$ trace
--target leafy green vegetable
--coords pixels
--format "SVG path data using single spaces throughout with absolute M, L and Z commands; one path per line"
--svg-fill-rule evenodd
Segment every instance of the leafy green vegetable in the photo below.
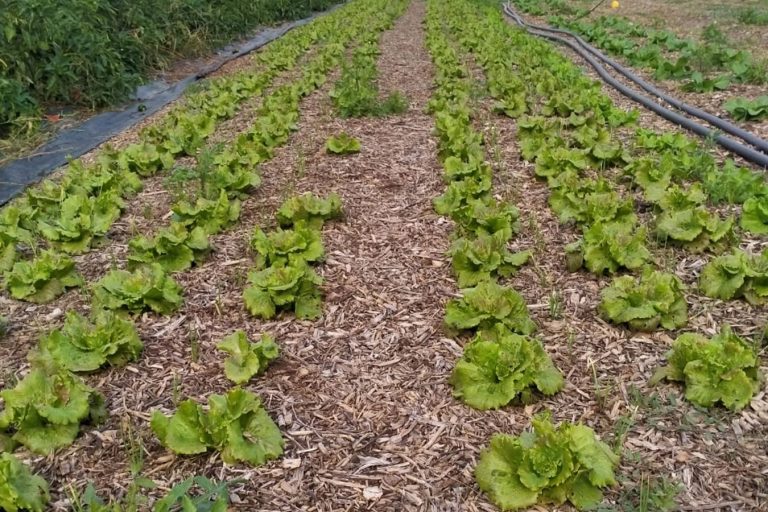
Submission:
M 181 287 L 168 275 L 160 264 L 154 263 L 149 265 L 144 265 L 131 272 L 123 270 L 113 270 L 94 285 L 94 305 L 99 308 L 116 310 L 120 309 L 135 313 L 148 309 L 160 314 L 171 314 L 180 307 L 183 301 Z
M 36 303 L 47 303 L 64 293 L 66 288 L 80 286 L 84 283 L 82 277 L 76 272 L 74 261 L 67 255 L 49 250 L 41 253 L 34 259 L 30 261 L 19 261 L 14 264 L 12 270 L 5 273 L 5 285 L 12 297 L 18 299 Z
M 733 253 L 716 257 L 703 268 L 700 278 L 700 289 L 709 297 L 725 300 L 743 297 L 752 304 L 761 304 L 768 300 L 768 249 L 757 255 L 750 255 L 736 248 Z
M 150 143 L 143 142 L 141 143 L 133 144 L 126 147 L 117 154 L 117 161 L 120 168 L 144 177 L 152 176 L 160 170 L 169 169 L 173 166 L 174 158 L 172 154 L 162 148 Z
M 510 253 L 507 249 L 503 231 L 499 231 L 492 235 L 483 234 L 472 240 L 465 238 L 460 238 L 453 243 L 449 252 L 452 259 L 453 269 L 457 276 L 459 286 L 463 288 L 473 286 L 484 280 L 488 280 L 497 275 L 506 277 L 514 274 L 518 268 L 525 264 L 531 256 L 531 252 Z
M 481 453 L 475 472 L 478 485 L 489 497 L 491 501 L 503 510 L 515 510 L 545 503 L 561 504 L 568 501 L 579 510 L 594 508 L 602 501 L 601 488 L 615 484 L 614 470 L 620 458 L 604 443 L 598 439 L 593 430 L 584 425 L 565 423 L 556 428 L 551 422 L 548 413 L 533 418 L 533 431 L 517 436 L 496 433 L 491 440 L 490 446 Z
M 738 121 L 759 120 L 768 117 L 768 96 L 761 96 L 752 100 L 740 97 L 735 97 L 730 99 L 723 104 L 723 108 L 730 114 L 732 118 Z
M 757 234 L 768 234 L 768 196 L 748 198 L 745 203 L 744 201 L 741 220 L 741 227 L 750 232 Z
M 590 225 L 599 221 L 613 221 L 634 224 L 636 219 L 634 203 L 631 198 L 623 198 L 614 190 L 612 185 L 603 179 L 595 180 L 569 178 L 564 174 L 564 178 L 556 183 L 557 187 L 550 193 L 549 204 L 562 223 L 573 221 L 580 224 Z
M 459 225 L 464 233 L 469 236 L 497 235 L 508 241 L 519 229 L 519 211 L 513 204 L 499 201 L 491 197 L 469 201 L 464 209 L 453 212 L 452 217 Z
M 12 433 L 11 441 L 22 444 L 35 453 L 50 454 L 56 449 L 71 444 L 79 432 L 81 422 L 89 420 L 97 424 L 105 415 L 103 397 L 84 383 L 79 377 L 60 367 L 51 358 L 34 356 L 30 373 L 12 389 L 0 391 L 0 397 L 4 400 L 5 408 L 0 414 L 0 432 Z
M 535 323 L 530 319 L 525 301 L 521 295 L 513 289 L 502 286 L 491 280 L 482 282 L 475 287 L 462 290 L 462 298 L 451 300 L 446 306 L 445 322 L 450 327 L 457 329 L 471 329 L 476 328 L 482 330 L 491 329 L 495 324 L 500 323 L 507 327 L 510 331 L 522 334 L 531 334 L 536 328 Z
M 0 509 L 9 512 L 25 511 L 42 512 L 49 499 L 48 485 L 42 477 L 32 474 L 28 467 L 9 453 L 0 453 Z
M 656 218 L 656 236 L 662 240 L 671 240 L 692 251 L 702 251 L 714 244 L 726 241 L 733 233 L 734 218 L 730 217 L 726 219 L 720 219 L 717 214 L 711 212 L 704 207 L 675 210 L 662 211 Z
M 720 332 L 710 340 L 701 334 L 691 333 L 683 334 L 676 339 L 670 352 L 667 356 L 669 364 L 658 369 L 650 381 L 652 385 L 663 379 L 685 382 L 686 399 L 702 407 L 710 407 L 719 402 L 729 409 L 737 411 L 747 406 L 753 397 L 759 390 L 763 377 L 759 369 L 760 364 L 755 348 L 746 341 L 732 332 L 729 326 L 724 325 Z
M 217 345 L 218 349 L 230 354 L 224 364 L 225 373 L 228 379 L 239 385 L 247 383 L 253 376 L 263 373 L 271 362 L 279 356 L 279 348 L 271 335 L 263 334 L 259 342 L 255 343 L 249 343 L 246 333 L 241 329 L 226 337 Z
M 127 265 L 130 270 L 142 265 L 157 263 L 167 272 L 178 272 L 191 267 L 192 263 L 202 261 L 211 249 L 207 234 L 201 227 L 195 227 L 190 230 L 184 225 L 178 222 L 172 222 L 169 227 L 161 229 L 151 239 L 144 236 L 139 236 L 130 240 L 128 244 L 130 252 L 127 259 Z
M 277 313 L 277 308 L 292 308 L 299 319 L 316 319 L 322 315 L 321 293 L 318 287 L 324 281 L 304 262 L 296 261 L 281 267 L 272 266 L 261 270 L 249 273 L 248 279 L 251 285 L 245 289 L 243 296 L 246 308 L 252 315 L 266 319 L 273 318 Z
M 239 218 L 241 210 L 241 202 L 236 199 L 230 200 L 226 192 L 222 189 L 217 200 L 210 200 L 199 196 L 194 204 L 184 200 L 173 205 L 174 220 L 186 226 L 190 231 L 198 227 L 207 235 L 216 233 L 235 222 Z
M 742 204 L 752 197 L 764 195 L 766 191 L 765 179 L 762 173 L 756 172 L 747 167 L 737 167 L 732 159 L 727 159 L 721 169 L 708 172 L 704 176 L 702 182 L 711 202 L 716 203 Z
M 687 322 L 687 304 L 683 294 L 684 284 L 674 275 L 646 269 L 640 278 L 636 279 L 631 276 L 616 277 L 610 286 L 602 290 L 599 311 L 609 321 L 628 324 L 630 328 L 643 331 L 651 331 L 660 326 L 666 329 L 674 329 L 684 326 Z
M 585 230 L 582 247 L 583 251 L 583 260 L 589 270 L 594 273 L 599 275 L 605 272 L 614 273 L 623 268 L 633 270 L 640 268 L 650 261 L 651 255 L 644 243 L 647 234 L 643 228 L 637 229 L 631 224 L 622 222 L 602 222 L 598 221 Z
M 342 213 L 341 199 L 337 194 L 333 193 L 328 196 L 324 199 L 316 196 L 310 193 L 306 193 L 299 196 L 295 196 L 290 198 L 283 203 L 277 212 L 276 216 L 279 223 L 283 227 L 289 227 L 299 222 L 304 222 L 311 228 L 320 229 L 326 220 L 336 219 L 340 217 Z
M 38 221 L 38 231 L 56 247 L 65 252 L 72 253 L 81 253 L 88 249 L 93 238 L 105 235 L 114 221 L 120 216 L 122 201 L 114 190 L 100 194 L 96 197 L 88 197 L 81 195 L 71 195 L 62 202 L 59 210 L 52 216 L 47 216 Z
M 224 462 L 231 464 L 241 461 L 254 465 L 261 465 L 281 455 L 283 450 L 283 440 L 278 428 L 263 407 L 259 398 L 251 392 L 238 388 L 234 388 L 225 395 L 209 395 L 207 410 L 192 400 L 187 400 L 179 404 L 177 412 L 168 418 L 158 410 L 153 413 L 151 421 L 151 428 L 162 444 L 174 452 L 187 455 L 203 453 L 212 448 L 220 451 Z
M 196 476 L 187 479 L 173 486 L 166 496 L 156 502 L 153 507 L 152 512 L 169 512 L 179 510 L 186 512 L 227 512 L 229 503 L 229 496 L 228 489 L 230 482 L 225 481 L 217 483 L 203 476 Z M 193 495 L 190 491 L 197 488 L 199 492 Z
M 322 243 L 321 234 L 319 230 L 308 227 L 303 221 L 299 221 L 290 229 L 279 228 L 267 234 L 257 227 L 251 240 L 251 246 L 256 252 L 256 267 L 260 269 L 270 266 L 283 266 L 291 264 L 310 263 L 321 261 L 324 256 L 324 248 Z
M 326 149 L 328 153 L 340 155 L 351 154 L 360 152 L 361 148 L 360 141 L 345 132 L 343 132 L 338 135 L 330 137 L 326 143 Z
M 73 310 L 67 313 L 63 327 L 54 330 L 40 340 L 40 351 L 45 354 L 49 354 L 58 365 L 65 369 L 75 372 L 93 371 L 107 364 L 120 367 L 130 361 L 136 360 L 143 349 L 143 345 L 132 322 L 121 318 L 112 312 L 104 311 L 96 312 L 93 324 Z
M 535 388 L 547 395 L 551 395 L 563 388 L 563 377 L 556 368 L 538 340 L 510 332 L 500 324 L 496 324 L 492 331 L 479 333 L 471 343 L 465 347 L 463 356 L 456 364 L 450 379 L 455 396 L 474 408 L 483 410 L 498 408 L 508 404 L 520 394 L 525 402 L 530 398 L 531 388 Z

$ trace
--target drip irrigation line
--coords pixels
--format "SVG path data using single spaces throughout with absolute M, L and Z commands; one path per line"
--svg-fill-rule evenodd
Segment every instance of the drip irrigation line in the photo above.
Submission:
M 720 118 L 670 96 L 629 71 L 621 65 L 610 59 L 572 32 L 565 30 L 529 24 L 516 13 L 508 3 L 503 6 L 504 12 L 529 33 L 564 44 L 572 49 L 591 65 L 603 80 L 624 95 L 664 118 L 705 138 L 710 138 L 726 149 L 763 168 L 768 168 L 768 142 Z M 705 121 L 720 130 L 716 131 L 699 124 L 684 116 L 663 106 L 647 96 L 625 85 L 610 74 L 598 59 L 609 65 L 626 78 L 648 92 L 692 116 Z M 722 134 L 721 132 L 734 136 L 754 147 L 750 147 Z

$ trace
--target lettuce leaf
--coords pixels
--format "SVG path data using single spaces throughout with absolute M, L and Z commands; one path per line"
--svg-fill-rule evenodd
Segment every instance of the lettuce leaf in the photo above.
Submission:
M 551 423 L 549 414 L 540 414 L 533 418 L 533 431 L 516 436 L 497 434 L 492 437 L 489 447 L 482 451 L 475 472 L 476 481 L 493 503 L 503 510 L 515 510 L 539 504 L 551 503 L 558 505 L 568 501 L 578 509 L 582 510 L 596 507 L 602 499 L 602 488 L 615 484 L 614 470 L 620 458 L 604 443 L 598 439 L 593 430 L 581 424 L 562 423 L 558 428 Z
M 268 366 L 279 354 L 279 348 L 272 336 L 268 334 L 263 334 L 258 342 L 250 343 L 244 331 L 239 330 L 226 337 L 217 345 L 218 349 L 230 354 L 224 364 L 225 376 L 238 385 L 247 383 L 251 378 L 264 372 Z
M 193 205 L 185 199 L 173 205 L 172 210 L 174 214 L 173 219 L 187 227 L 191 231 L 199 227 L 206 235 L 215 234 L 239 219 L 242 204 L 236 199 L 229 200 L 226 190 L 221 190 L 217 200 L 213 200 L 202 197 L 198 197 Z
M 650 381 L 654 385 L 662 379 L 685 382 L 685 398 L 700 406 L 709 408 L 719 401 L 730 410 L 739 411 L 748 405 L 755 394 L 759 392 L 763 379 L 759 368 L 760 364 L 755 347 L 732 332 L 730 326 L 724 325 L 719 333 L 711 339 L 696 333 L 684 333 L 676 339 L 671 350 L 667 355 L 668 365 L 658 369 Z
M 260 465 L 281 455 L 283 450 L 283 440 L 278 428 L 263 407 L 259 398 L 251 392 L 235 387 L 224 395 L 211 395 L 208 399 L 208 411 L 192 400 L 186 400 L 179 405 L 177 412 L 169 418 L 159 411 L 152 413 L 151 428 L 162 444 L 174 452 L 182 454 L 194 454 L 203 453 L 212 448 L 220 451 L 224 462 L 231 464 L 241 461 L 255 466 Z
M 687 305 L 683 292 L 685 285 L 674 275 L 646 269 L 639 279 L 628 276 L 616 277 L 610 286 L 602 290 L 599 310 L 603 317 L 615 323 L 627 323 L 632 330 L 651 331 L 661 326 L 666 329 L 674 329 L 684 326 L 687 322 Z
M 95 423 L 101 420 L 105 414 L 103 397 L 84 383 L 79 377 L 59 366 L 49 357 L 33 355 L 31 372 L 12 389 L 0 391 L 0 397 L 4 400 L 5 408 L 0 414 L 0 432 L 12 433 L 12 440 L 22 444 L 35 453 L 50 454 L 56 449 L 71 444 L 79 433 L 80 423 L 89 420 Z
M 111 366 L 120 366 L 137 359 L 143 348 L 135 327 L 131 321 L 124 319 L 109 311 L 99 311 L 95 313 L 93 324 L 75 311 L 69 311 L 62 328 L 54 330 L 40 340 L 39 349 L 42 353 L 50 355 L 59 366 L 72 372 L 86 372 L 93 371 L 107 364 Z
M 42 477 L 33 474 L 28 467 L 9 453 L 0 453 L 0 509 L 9 512 L 13 512 L 25 510 L 32 512 L 43 512 L 49 499 L 48 484 Z
M 333 193 L 325 198 L 320 198 L 310 193 L 306 193 L 299 196 L 295 196 L 288 199 L 284 202 L 278 210 L 276 215 L 278 223 L 283 227 L 290 227 L 297 223 L 302 222 L 311 228 L 316 229 L 320 229 L 325 221 L 340 218 L 342 214 L 342 208 L 341 199 L 337 194 Z
M 251 246 L 256 252 L 256 267 L 261 269 L 271 266 L 284 266 L 292 264 L 313 263 L 321 261 L 324 257 L 324 250 L 320 231 L 307 226 L 303 221 L 298 221 L 291 230 L 279 228 L 267 234 L 257 227 L 251 239 Z
M 201 227 L 195 227 L 190 230 L 184 225 L 178 222 L 172 222 L 169 227 L 159 230 L 152 239 L 142 236 L 131 239 L 128 244 L 130 252 L 127 259 L 127 265 L 129 269 L 134 269 L 142 265 L 157 263 L 167 272 L 176 272 L 188 269 L 195 263 L 201 262 L 211 250 L 208 236 Z
M 303 319 L 315 319 L 322 315 L 321 294 L 319 287 L 323 281 L 305 262 L 297 261 L 281 267 L 272 266 L 265 269 L 249 273 L 248 279 L 251 285 L 244 290 L 243 296 L 246 308 L 254 316 L 266 319 L 276 316 L 278 308 L 289 308 L 293 309 L 297 317 Z
M 514 254 L 507 251 L 505 234 L 502 230 L 492 235 L 481 235 L 474 239 L 460 238 L 452 244 L 449 253 L 452 259 L 453 270 L 457 277 L 459 286 L 463 288 L 469 287 L 497 276 L 502 276 L 506 277 L 514 274 L 531 257 L 531 251 L 526 251 Z
M 149 309 L 159 314 L 167 315 L 176 311 L 181 305 L 183 301 L 181 287 L 168 275 L 160 264 L 155 263 L 150 265 L 144 265 L 131 272 L 123 270 L 112 270 L 93 286 L 94 306 L 98 308 L 117 310 L 125 310 L 129 312 L 136 313 Z
M 483 281 L 474 287 L 462 290 L 462 298 L 450 301 L 446 306 L 445 322 L 449 327 L 457 329 L 491 329 L 495 324 L 500 323 L 507 327 L 510 331 L 522 334 L 531 334 L 537 327 L 529 316 L 526 303 L 522 296 L 514 290 L 500 285 L 494 281 Z
M 13 298 L 41 304 L 50 302 L 65 292 L 66 288 L 82 286 L 84 282 L 81 276 L 76 272 L 74 261 L 67 255 L 50 250 L 41 253 L 34 259 L 30 261 L 17 261 L 9 272 L 5 272 L 5 286 Z
M 531 389 L 535 388 L 547 395 L 551 395 L 562 389 L 564 383 L 562 375 L 556 368 L 538 340 L 510 332 L 500 324 L 496 324 L 493 332 L 480 332 L 470 344 L 465 347 L 463 356 L 457 363 L 450 378 L 450 382 L 454 389 L 454 395 L 472 407 L 482 410 L 499 408 L 509 403 L 521 394 L 527 399 Z
M 605 272 L 614 273 L 621 269 L 635 270 L 642 267 L 649 262 L 651 255 L 644 243 L 646 236 L 646 231 L 641 228 L 636 230 L 633 224 L 622 222 L 604 222 L 598 221 L 585 230 L 582 247 L 584 264 L 592 272 L 599 275 Z

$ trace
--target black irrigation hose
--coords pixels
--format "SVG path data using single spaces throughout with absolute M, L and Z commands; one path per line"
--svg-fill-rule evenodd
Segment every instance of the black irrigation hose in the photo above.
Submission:
M 532 34 L 562 43 L 575 51 L 591 65 L 604 81 L 629 98 L 666 119 L 703 137 L 712 139 L 726 149 L 763 168 L 768 168 L 768 142 L 713 115 L 688 105 L 667 95 L 628 71 L 618 64 L 613 62 L 572 33 L 564 30 L 529 25 L 517 15 L 511 7 L 505 4 L 504 12 L 518 24 Z M 724 132 L 734 135 L 764 151 L 758 151 L 697 123 L 655 102 L 650 98 L 626 86 L 608 73 L 595 56 L 605 61 L 627 78 L 670 104 L 719 128 Z M 576 38 L 581 43 L 575 43 L 558 33 Z

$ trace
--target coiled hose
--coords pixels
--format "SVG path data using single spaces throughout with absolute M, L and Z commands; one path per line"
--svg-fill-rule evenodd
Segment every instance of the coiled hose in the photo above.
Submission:
M 724 148 L 761 167 L 768 168 L 768 142 L 720 118 L 670 96 L 634 74 L 587 43 L 577 35 L 569 31 L 529 24 L 520 17 L 508 3 L 502 6 L 505 14 L 530 33 L 542 37 L 562 43 L 572 49 L 591 65 L 602 79 L 625 96 L 638 103 L 669 121 L 706 138 L 710 138 Z M 665 107 L 639 92 L 627 86 L 613 77 L 597 59 L 601 60 L 612 67 L 623 76 L 648 92 L 692 116 L 703 120 L 725 133 L 737 137 L 754 147 L 750 147 L 697 123 L 686 117 Z M 577 42 L 567 38 L 574 38 Z

